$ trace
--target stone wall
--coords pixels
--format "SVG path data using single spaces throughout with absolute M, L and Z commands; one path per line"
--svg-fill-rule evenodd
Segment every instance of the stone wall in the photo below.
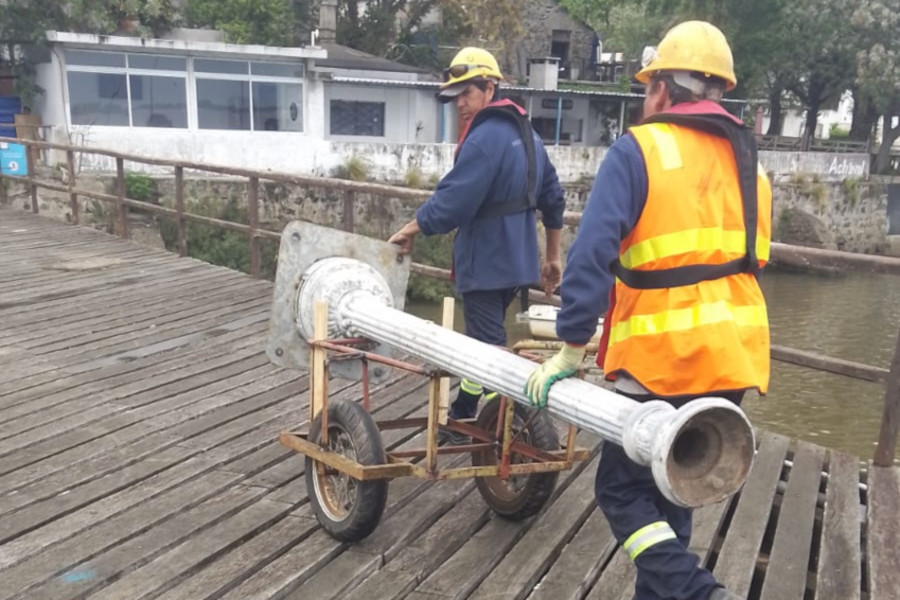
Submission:
M 894 236 L 886 235 L 890 229 L 887 184 L 879 181 L 862 181 L 851 179 L 838 183 L 796 177 L 791 181 L 774 183 L 773 226 L 775 241 L 865 253 L 897 254 L 896 244 L 891 248 Z M 260 221 L 266 228 L 278 231 L 291 219 L 301 219 L 333 227 L 341 227 L 344 220 L 344 192 L 330 188 L 262 182 L 260 190 Z M 353 218 L 355 230 L 363 235 L 384 239 L 413 217 L 420 201 L 356 193 Z M 196 179 L 186 177 L 185 198 L 190 202 L 213 204 L 234 201 L 241 207 L 246 201 L 246 180 L 228 178 Z M 68 195 L 40 190 L 40 213 L 63 219 L 69 219 Z M 590 181 L 566 185 L 567 210 L 581 212 L 590 193 Z M 83 222 L 108 227 L 109 211 L 95 210 L 98 203 L 87 200 L 82 203 Z M 158 203 L 174 206 L 174 181 L 167 177 L 155 178 Z M 113 191 L 113 181 L 110 177 L 92 178 L 81 175 L 79 188 Z M 30 210 L 30 198 L 22 186 L 12 186 L 8 201 L 17 208 Z M 569 227 L 563 235 L 564 248 L 568 246 L 577 228 Z
M 574 19 L 554 0 L 528 0 L 523 6 L 523 20 L 525 31 L 520 42 L 515 46 L 513 55 L 502 59 L 509 66 L 514 66 L 516 70 L 514 76 L 525 77 L 527 60 L 533 58 L 540 58 L 550 56 L 553 30 L 570 31 L 569 66 L 577 71 L 578 78 L 586 78 L 586 70 L 589 64 L 594 32 L 586 25 Z

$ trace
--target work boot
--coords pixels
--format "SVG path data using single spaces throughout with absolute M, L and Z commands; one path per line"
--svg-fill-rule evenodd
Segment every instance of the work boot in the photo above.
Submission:
M 477 406 L 482 394 L 483 389 L 481 385 L 462 379 L 457 397 L 450 407 L 448 413 L 449 418 L 455 420 L 470 419 L 475 417 L 477 413 Z M 471 443 L 471 438 L 461 433 L 447 429 L 439 429 L 437 437 L 439 444 L 454 446 L 463 445 Z
M 438 444 L 448 446 L 457 446 L 466 445 L 471 443 L 471 438 L 462 433 L 446 429 L 439 429 L 437 436 Z
M 715 588 L 710 595 L 708 600 L 745 600 L 745 598 L 735 593 L 730 591 L 723 587 Z

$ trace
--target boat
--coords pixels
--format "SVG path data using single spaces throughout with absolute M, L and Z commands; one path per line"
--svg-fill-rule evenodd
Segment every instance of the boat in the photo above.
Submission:
M 527 321 L 530 333 L 532 337 L 542 339 L 558 339 L 556 332 L 556 317 L 560 307 L 549 305 L 534 304 L 529 306 L 527 313 Z M 590 342 L 594 343 L 598 342 L 602 332 L 603 322 L 602 316 L 598 321 L 595 335 L 591 337 Z

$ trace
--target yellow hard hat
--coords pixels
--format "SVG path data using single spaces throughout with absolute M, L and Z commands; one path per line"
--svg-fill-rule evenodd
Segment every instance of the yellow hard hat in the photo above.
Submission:
M 642 62 L 642 68 L 635 76 L 638 81 L 647 85 L 654 74 L 661 71 L 689 71 L 702 74 L 707 77 L 715 76 L 727 81 L 726 89 L 731 90 L 736 86 L 737 80 L 734 72 L 732 52 L 724 35 L 718 28 L 708 22 L 698 21 L 688 21 L 677 25 L 668 31 L 655 52 L 646 52 Z
M 453 98 L 461 93 L 469 86 L 462 83 L 478 78 L 491 78 L 499 81 L 503 79 L 497 60 L 490 52 L 481 48 L 473 47 L 466 47 L 459 51 L 452 60 L 449 67 L 443 70 L 443 81 L 440 87 L 439 97 L 446 99 Z

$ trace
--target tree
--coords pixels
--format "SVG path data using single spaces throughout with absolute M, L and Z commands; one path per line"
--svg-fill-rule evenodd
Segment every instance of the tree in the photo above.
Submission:
M 15 89 L 25 105 L 32 104 L 36 96 L 44 91 L 34 83 L 35 65 L 47 44 L 45 30 L 54 29 L 60 23 L 64 22 L 66 16 L 61 3 L 50 1 L 40 3 L 36 6 L 28 0 L 9 0 L 4 7 L 0 21 L 0 43 L 4 46 L 0 51 L 0 67 L 7 67 L 15 80 Z
M 842 94 L 852 85 L 855 76 L 854 41 L 850 25 L 853 3 L 843 0 L 792 0 L 784 8 L 783 13 L 786 38 L 792 40 L 793 51 L 783 64 L 787 89 L 803 103 L 806 113 L 802 147 L 807 150 L 815 133 L 819 111 L 838 102 Z
M 900 0 L 864 0 L 853 13 L 852 24 L 863 42 L 856 54 L 857 82 L 859 88 L 870 101 L 874 112 L 882 118 L 882 140 L 876 159 L 875 172 L 885 172 L 889 162 L 891 146 L 900 136 L 900 123 L 894 126 L 894 119 L 900 120 L 900 39 L 896 33 L 900 27 Z
M 229 42 L 243 44 L 258 44 L 280 46 L 290 45 L 294 37 L 294 9 L 291 0 L 189 0 L 186 6 L 185 14 L 188 25 L 194 27 L 210 27 L 224 32 Z
M 35 68 L 37 63 L 46 59 L 46 31 L 53 30 L 83 33 L 108 34 L 114 33 L 126 22 L 133 22 L 138 33 L 159 36 L 174 27 L 179 19 L 172 0 L 40 0 L 7 0 L 0 15 L 0 43 L 5 47 L 0 54 L 0 67 L 7 66 L 15 79 L 16 94 L 20 95 L 25 105 L 30 105 L 43 90 L 34 83 Z

